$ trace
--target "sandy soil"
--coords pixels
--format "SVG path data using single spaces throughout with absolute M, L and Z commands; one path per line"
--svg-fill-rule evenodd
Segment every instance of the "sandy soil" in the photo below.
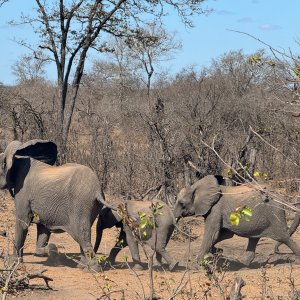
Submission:
M 193 267 L 188 271 L 185 266 L 188 258 L 193 261 L 201 242 L 204 222 L 200 219 L 188 219 L 193 233 L 199 237 L 191 243 L 181 235 L 176 235 L 176 240 L 172 239 L 168 245 L 169 252 L 181 262 L 176 272 L 170 272 L 162 268 L 153 272 L 155 292 L 161 299 L 225 299 L 220 296 L 220 290 L 227 295 L 235 278 L 242 277 L 245 282 L 242 292 L 244 299 L 292 299 L 292 292 L 294 288 L 300 290 L 300 265 L 294 263 L 295 257 L 286 246 L 281 246 L 282 255 L 272 255 L 275 242 L 270 239 L 261 239 L 258 245 L 256 258 L 249 269 L 234 260 L 242 254 L 247 242 L 246 239 L 236 237 L 218 244 L 218 247 L 223 248 L 223 256 L 228 259 L 226 261 L 229 265 L 224 272 L 217 272 L 212 275 L 220 278 L 215 281 L 205 273 L 203 269 L 198 270 Z M 32 288 L 13 295 L 8 295 L 7 299 L 56 299 L 143 299 L 149 295 L 149 270 L 135 272 L 130 269 L 131 261 L 128 249 L 122 250 L 117 260 L 121 263 L 113 269 L 107 270 L 102 273 L 88 273 L 76 267 L 76 263 L 66 256 L 78 257 L 79 248 L 76 242 L 65 233 L 52 235 L 50 241 L 56 244 L 59 250 L 58 259 L 54 265 L 49 263 L 48 258 L 40 258 L 33 255 L 35 247 L 36 231 L 35 224 L 30 229 L 26 241 L 24 263 L 23 267 L 29 272 L 37 271 L 43 268 L 47 269 L 46 275 L 50 276 L 53 280 L 50 284 L 52 290 L 47 289 L 42 279 L 35 279 L 30 281 Z M 9 231 L 12 237 L 14 229 L 14 203 L 8 195 L 2 196 L 0 198 L 0 229 Z M 115 242 L 118 232 L 115 228 L 105 232 L 101 245 L 102 253 L 107 254 Z M 5 253 L 12 248 L 12 244 L 9 245 L 8 238 L 0 237 L 0 249 Z M 293 236 L 300 246 L 300 231 Z M 220 259 L 217 266 L 221 266 L 225 261 L 224 259 Z M 146 267 L 147 263 L 145 255 L 142 256 Z M 129 264 L 124 263 L 128 255 Z M 109 297 L 104 297 L 105 293 L 109 293 Z M 220 284 L 218 289 L 214 283 Z

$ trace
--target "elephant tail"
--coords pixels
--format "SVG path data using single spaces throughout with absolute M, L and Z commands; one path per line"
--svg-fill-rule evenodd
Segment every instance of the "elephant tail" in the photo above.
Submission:
M 104 193 L 102 189 L 100 190 L 102 191 L 98 192 L 96 199 L 97 197 L 98 202 L 99 202 L 104 205 L 104 206 L 109 208 L 114 211 L 117 211 L 118 209 L 118 208 L 106 202 Z

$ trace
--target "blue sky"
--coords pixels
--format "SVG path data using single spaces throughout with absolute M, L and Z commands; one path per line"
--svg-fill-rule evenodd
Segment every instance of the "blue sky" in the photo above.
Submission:
M 248 36 L 229 31 L 228 29 L 241 31 L 252 35 L 281 50 L 291 49 L 294 53 L 300 53 L 300 47 L 296 41 L 300 41 L 300 20 L 299 16 L 300 6 L 300 0 L 288 0 L 284 1 L 274 0 L 210 0 L 205 2 L 203 6 L 215 9 L 211 14 L 194 17 L 194 28 L 186 28 L 175 14 L 168 17 L 164 22 L 168 31 L 177 31 L 177 38 L 182 41 L 183 47 L 181 51 L 176 54 L 175 59 L 164 64 L 164 68 L 168 69 L 172 74 L 178 72 L 183 68 L 193 65 L 200 66 L 208 66 L 211 60 L 229 51 L 242 49 L 246 55 L 265 47 L 261 44 Z M 30 12 L 35 2 L 34 0 L 12 0 L 0 8 L 0 81 L 6 84 L 13 84 L 15 79 L 11 72 L 11 66 L 23 55 L 29 51 L 13 42 L 13 37 L 33 40 L 37 39 L 29 26 L 13 27 L 7 24 L 8 21 L 19 16 L 22 12 L 26 14 Z M 47 75 L 49 79 L 54 80 L 55 76 L 54 68 L 49 68 Z

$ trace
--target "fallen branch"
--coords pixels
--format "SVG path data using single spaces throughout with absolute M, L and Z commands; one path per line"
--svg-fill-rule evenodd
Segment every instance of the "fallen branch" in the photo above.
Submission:
M 20 266 L 20 262 L 15 262 L 9 269 L 3 270 L 1 271 L 0 282 L 2 287 L 3 285 L 2 291 L 3 295 L 2 296 L 2 300 L 5 300 L 8 293 L 13 293 L 17 291 L 23 290 L 29 287 L 29 280 L 37 278 L 40 278 L 44 280 L 46 285 L 48 289 L 53 289 L 49 286 L 49 282 L 54 280 L 53 279 L 43 274 L 43 273 L 47 271 L 47 269 L 42 269 L 37 272 L 33 273 L 28 273 L 26 272 L 22 274 L 18 274 L 18 267 Z
M 230 290 L 229 297 L 228 295 L 227 300 L 241 300 L 243 297 L 241 293 L 241 290 L 244 285 L 245 287 L 245 282 L 241 277 L 237 277 L 234 281 L 234 282 Z

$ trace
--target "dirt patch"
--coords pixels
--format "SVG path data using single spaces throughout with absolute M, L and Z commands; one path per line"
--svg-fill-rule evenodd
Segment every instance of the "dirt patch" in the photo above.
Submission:
M 186 219 L 193 235 L 199 237 L 190 243 L 186 238 L 179 238 L 170 241 L 167 248 L 170 253 L 180 261 L 179 267 L 174 273 L 162 268 L 155 270 L 153 275 L 156 294 L 163 299 L 170 299 L 172 295 L 177 294 L 174 299 L 221 299 L 218 289 L 228 294 L 233 281 L 237 277 L 242 277 L 246 284 L 241 290 L 246 299 L 291 299 L 291 292 L 294 288 L 300 290 L 300 266 L 294 263 L 295 257 L 286 246 L 281 246 L 282 255 L 272 255 L 275 243 L 270 239 L 261 239 L 258 245 L 256 257 L 249 269 L 235 260 L 243 255 L 243 251 L 247 243 L 246 239 L 237 237 L 221 242 L 217 246 L 223 249 L 223 255 L 227 260 L 222 258 L 217 262 L 220 268 L 225 262 L 228 266 L 225 273 L 215 273 L 219 278 L 219 287 L 214 286 L 215 281 L 201 269 L 193 268 L 187 272 L 186 267 L 188 259 L 193 262 L 201 243 L 203 231 L 203 219 Z M 130 269 L 131 260 L 128 248 L 122 250 L 117 258 L 118 264 L 114 269 L 106 270 L 102 273 L 88 273 L 76 267 L 76 263 L 70 258 L 77 258 L 79 254 L 79 245 L 66 233 L 52 235 L 50 241 L 58 246 L 59 254 L 54 264 L 46 258 L 35 257 L 33 253 L 35 248 L 36 232 L 35 224 L 30 227 L 24 251 L 24 268 L 31 273 L 44 268 L 48 269 L 46 274 L 54 279 L 50 284 L 53 290 L 48 290 L 41 279 L 31 280 L 32 289 L 22 291 L 16 295 L 9 295 L 7 299 L 65 299 L 122 299 L 123 295 L 127 299 L 141 299 L 149 294 L 149 270 L 135 272 Z M 9 195 L 0 196 L 0 230 L 7 230 L 13 237 L 14 225 L 14 204 Z M 101 245 L 101 252 L 108 254 L 116 239 L 119 232 L 115 229 L 110 229 L 105 231 Z M 0 237 L 0 246 L 4 253 L 7 249 L 7 238 Z M 300 232 L 294 235 L 295 241 L 300 245 Z M 105 293 L 110 293 L 111 298 L 100 297 Z M 141 248 L 142 257 L 147 268 L 146 259 Z M 10 252 L 13 247 L 10 243 Z M 125 262 L 128 256 L 128 263 Z M 212 291 L 207 291 L 212 287 Z

